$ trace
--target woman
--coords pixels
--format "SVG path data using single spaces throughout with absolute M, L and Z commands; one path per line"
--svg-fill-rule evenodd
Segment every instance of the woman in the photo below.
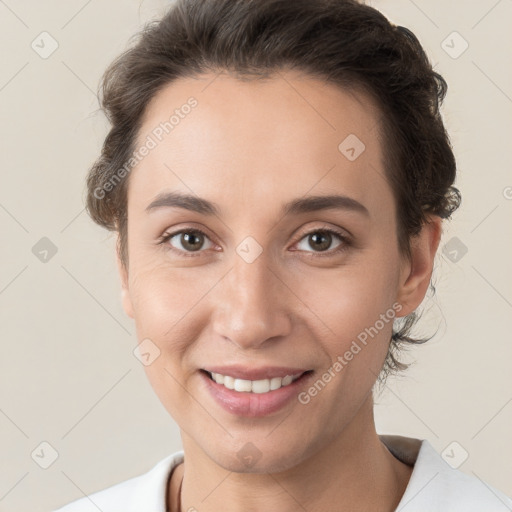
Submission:
M 396 357 L 400 344 L 419 342 L 410 336 L 415 311 L 427 293 L 444 220 L 458 207 L 460 196 L 453 184 L 457 166 L 438 110 L 447 88 L 441 76 L 434 72 L 414 34 L 392 24 L 376 10 L 352 0 L 211 0 L 204 2 L 181 0 L 172 6 L 164 18 L 146 28 L 137 44 L 118 58 L 104 74 L 102 105 L 113 126 L 88 177 L 88 212 L 97 223 L 118 233 L 118 260 L 125 312 L 134 319 L 139 343 L 138 356 L 158 397 L 179 426 L 184 450 L 164 458 L 150 472 L 71 503 L 59 511 L 273 511 L 498 511 L 510 509 L 512 501 L 499 491 L 447 465 L 426 440 L 377 434 L 373 420 L 373 385 L 405 367 Z

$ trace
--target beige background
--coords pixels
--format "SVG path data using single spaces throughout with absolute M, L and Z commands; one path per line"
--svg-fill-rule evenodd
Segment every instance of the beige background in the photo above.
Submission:
M 48 511 L 69 501 L 147 471 L 164 456 L 180 448 L 179 430 L 151 390 L 142 366 L 132 353 L 136 343 L 133 324 L 122 312 L 112 236 L 95 226 L 83 210 L 85 172 L 98 153 L 107 128 L 94 95 L 101 73 L 144 22 L 162 13 L 168 2 L 161 0 L 54 0 L 46 1 L 0 0 L 2 62 L 0 78 L 2 181 L 0 192 L 1 259 L 0 272 L 0 323 L 2 348 L 0 362 L 0 511 Z M 371 2 L 394 21 L 410 28 L 418 35 L 436 66 L 450 84 L 444 114 L 458 160 L 463 205 L 445 231 L 435 269 L 437 299 L 426 299 L 425 331 L 439 325 L 435 339 L 409 353 L 418 362 L 402 378 L 389 380 L 376 406 L 377 431 L 426 438 L 441 452 L 456 440 L 455 456 L 470 455 L 460 468 L 512 496 L 512 379 L 510 368 L 512 345 L 510 334 L 512 311 L 512 186 L 510 136 L 512 132 L 511 1 L 376 0 Z M 44 60 L 30 45 L 45 30 L 58 42 L 58 49 Z M 43 263 L 31 250 L 45 236 L 57 247 L 57 253 Z M 50 461 L 51 448 L 40 443 L 48 442 L 59 456 L 46 470 L 39 466 Z M 450 57 L 463 48 L 463 40 L 451 33 L 456 30 L 470 46 L 457 58 Z

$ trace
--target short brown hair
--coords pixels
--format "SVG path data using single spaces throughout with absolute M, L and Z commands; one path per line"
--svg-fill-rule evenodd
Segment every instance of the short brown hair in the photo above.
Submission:
M 128 265 L 127 242 L 127 176 L 114 187 L 107 185 L 132 154 L 145 107 L 160 89 L 181 77 L 196 76 L 209 71 L 227 71 L 238 78 L 259 79 L 286 68 L 296 69 L 344 88 L 361 89 L 373 96 L 381 108 L 386 174 L 394 193 L 397 209 L 398 238 L 401 252 L 410 257 L 410 241 L 427 221 L 427 213 L 447 218 L 460 204 L 460 193 L 453 185 L 456 174 L 456 162 L 439 111 L 447 89 L 446 81 L 434 71 L 418 39 L 408 29 L 392 24 L 376 9 L 352 0 L 177 0 L 160 20 L 148 23 L 138 36 L 136 43 L 117 58 L 105 72 L 100 85 L 100 105 L 111 124 L 99 157 L 90 169 L 87 179 L 87 210 L 94 221 L 106 228 L 119 232 L 119 253 L 124 266 Z M 427 339 L 412 339 L 410 331 L 417 318 L 413 312 L 393 332 L 387 357 L 380 376 L 382 380 L 390 373 L 408 368 L 394 356 L 402 343 L 423 343 Z

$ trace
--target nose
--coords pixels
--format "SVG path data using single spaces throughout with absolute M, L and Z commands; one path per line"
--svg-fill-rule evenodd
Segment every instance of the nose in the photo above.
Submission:
M 270 268 L 268 259 L 264 252 L 250 264 L 236 254 L 234 258 L 233 266 L 223 280 L 215 300 L 216 304 L 213 309 L 213 327 L 216 334 L 221 337 L 229 340 L 240 348 L 247 349 L 258 348 L 271 339 L 287 336 L 291 329 L 291 313 L 289 306 L 293 296 L 275 269 Z

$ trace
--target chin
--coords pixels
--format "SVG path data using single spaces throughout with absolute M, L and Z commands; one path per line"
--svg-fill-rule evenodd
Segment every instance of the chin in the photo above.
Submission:
M 297 447 L 290 445 L 284 447 L 282 442 L 278 446 L 275 440 L 271 442 L 269 439 L 262 438 L 253 442 L 248 439 L 237 443 L 235 448 L 230 447 L 223 451 L 219 450 L 219 445 L 217 444 L 213 451 L 205 450 L 205 451 L 213 461 L 227 471 L 239 473 L 252 473 L 256 474 L 269 473 L 278 473 L 286 471 L 296 466 L 306 459 L 307 455 L 304 451 L 304 440 L 297 439 Z

